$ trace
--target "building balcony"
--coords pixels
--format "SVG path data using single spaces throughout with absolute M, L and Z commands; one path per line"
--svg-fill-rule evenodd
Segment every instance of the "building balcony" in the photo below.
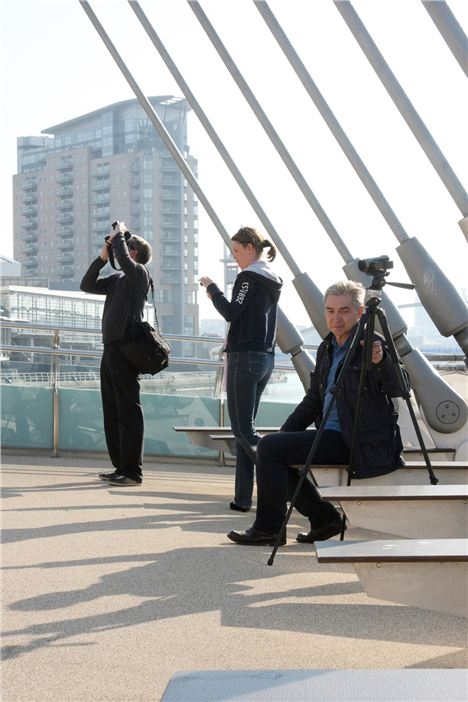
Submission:
M 68 263 L 72 263 L 73 261 L 73 252 L 69 251 L 67 252 L 63 252 L 59 254 L 58 253 L 57 259 L 59 262 Z
M 69 224 L 73 223 L 73 216 L 70 212 L 66 212 L 66 213 L 59 214 L 57 217 L 57 222 L 63 224 Z
M 26 205 L 33 205 L 37 204 L 37 195 L 35 192 L 31 192 L 29 193 L 23 197 L 23 203 Z
M 36 269 L 38 265 L 37 257 L 33 256 L 21 264 L 23 265 L 29 270 Z
M 91 199 L 91 203 L 97 207 L 106 207 L 109 205 L 110 201 L 110 194 L 111 193 L 107 192 L 106 193 L 102 193 L 98 195 L 94 195 Z
M 74 247 L 74 243 L 73 239 L 69 238 L 58 242 L 56 246 L 57 249 L 65 251 L 72 251 Z
M 94 233 L 101 235 L 106 235 L 110 232 L 111 228 L 110 224 L 109 224 L 107 218 L 105 222 L 97 222 L 93 223 L 91 228 Z
M 110 166 L 108 165 L 99 165 L 96 170 L 92 172 L 92 177 L 95 178 L 100 178 L 109 177 L 110 173 Z
M 90 189 L 94 192 L 104 191 L 110 189 L 110 182 L 109 178 L 103 178 L 103 179 L 93 183 Z
M 110 215 L 110 211 L 108 207 L 104 208 L 106 209 L 101 210 L 95 207 L 93 211 L 93 216 L 97 221 L 97 223 L 102 225 L 105 223 L 109 228 L 111 222 Z
M 67 172 L 72 170 L 73 168 L 73 164 L 71 160 L 65 159 L 66 160 L 62 160 L 58 166 L 58 170 L 62 172 Z
M 72 173 L 64 173 L 56 177 L 56 183 L 61 184 L 71 184 L 73 181 L 73 177 Z
M 38 251 L 38 247 L 37 243 L 30 243 L 23 247 L 23 253 L 27 254 L 28 255 L 36 255 Z
M 36 191 L 37 189 L 37 182 L 34 180 L 26 180 L 22 185 L 22 190 L 25 192 Z
M 73 228 L 70 226 L 63 226 L 65 227 L 57 228 L 56 231 L 56 235 L 61 238 L 71 237 L 73 234 Z
M 180 280 L 176 279 L 174 275 L 169 273 L 165 273 L 164 270 L 161 275 L 161 284 L 170 285 L 180 285 Z
M 68 186 L 69 187 L 66 186 L 61 188 L 61 189 L 57 191 L 57 196 L 60 197 L 71 197 L 73 194 L 73 188 Z
M 73 200 L 69 199 L 71 200 L 64 200 L 57 205 L 57 209 L 61 211 L 64 211 L 73 210 Z
M 35 242 L 39 239 L 38 238 L 37 232 L 27 232 L 22 235 L 22 241 L 25 243 Z
M 38 228 L 37 227 L 37 219 L 35 218 L 27 218 L 23 225 L 24 229 L 29 230 Z
M 59 273 L 60 277 L 68 277 L 72 275 L 73 275 L 74 269 L 72 265 L 64 265 Z
M 37 207 L 33 206 L 29 205 L 31 206 L 24 207 L 22 211 L 22 214 L 27 217 L 36 217 L 37 215 Z

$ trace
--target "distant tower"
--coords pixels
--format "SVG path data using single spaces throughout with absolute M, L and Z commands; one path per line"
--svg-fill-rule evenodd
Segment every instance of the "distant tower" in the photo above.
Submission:
M 154 249 L 151 270 L 155 285 L 160 322 L 165 333 L 199 334 L 197 295 L 198 261 L 198 201 L 137 100 L 128 100 L 111 105 L 44 130 L 41 137 L 19 137 L 17 141 L 18 171 L 13 180 L 14 208 L 14 257 L 21 262 L 24 277 L 49 277 L 51 288 L 77 290 L 83 274 L 92 259 L 97 256 L 114 220 L 123 220 L 131 230 L 147 239 Z M 187 102 L 169 95 L 148 98 L 177 146 L 184 154 L 192 170 L 197 172 L 197 161 L 189 153 L 187 142 Z

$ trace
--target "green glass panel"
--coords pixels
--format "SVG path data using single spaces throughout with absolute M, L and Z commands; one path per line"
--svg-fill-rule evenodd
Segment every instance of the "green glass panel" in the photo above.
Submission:
M 144 449 L 145 455 L 170 456 L 213 457 L 217 456 L 217 452 L 194 446 L 185 433 L 174 431 L 173 426 L 219 426 L 220 400 L 210 398 L 142 393 L 141 398 L 145 421 L 145 438 Z M 63 389 L 59 390 L 59 448 L 65 450 L 107 452 L 103 428 L 102 408 L 100 391 L 96 389 Z
M 59 393 L 59 448 L 65 450 L 107 452 L 103 426 L 101 395 L 99 390 L 82 388 L 60 388 Z
M 256 424 L 257 427 L 280 427 L 286 419 L 292 412 L 296 405 L 291 403 L 275 402 L 261 402 L 257 413 Z
M 40 448 L 53 449 L 53 393 L 52 388 L 8 385 L 2 385 L 1 392 L 1 420 L 2 446 L 20 448 Z
M 150 455 L 203 457 L 216 457 L 218 452 L 194 446 L 186 433 L 174 431 L 173 426 L 219 426 L 220 408 L 220 400 L 213 398 L 172 395 L 141 394 L 145 420 L 145 454 Z

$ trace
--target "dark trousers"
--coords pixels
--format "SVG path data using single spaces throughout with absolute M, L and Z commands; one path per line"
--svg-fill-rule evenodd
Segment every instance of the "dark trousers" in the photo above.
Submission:
M 263 437 L 258 443 L 256 468 L 257 482 L 257 512 L 254 527 L 260 530 L 277 533 L 282 525 L 287 511 L 287 502 L 291 501 L 300 477 L 298 469 L 289 467 L 293 465 L 304 465 L 306 461 L 316 434 L 316 430 L 295 432 L 276 432 Z M 318 528 L 331 522 L 340 520 L 340 514 L 330 502 L 323 501 L 307 477 L 302 484 L 301 490 L 294 505 L 298 511 L 309 519 L 311 528 Z M 313 460 L 314 464 L 347 464 L 349 460 L 349 452 L 339 432 L 325 430 L 321 437 Z
M 274 365 L 274 357 L 272 353 L 252 351 L 243 352 L 228 352 L 227 357 L 227 376 L 226 383 L 228 411 L 232 429 L 236 442 L 236 467 L 234 501 L 239 507 L 251 508 L 254 481 L 254 454 L 251 447 L 256 446 L 260 438 L 255 427 L 255 420 L 262 394 L 271 376 Z
M 113 344 L 105 344 L 102 358 L 100 372 L 101 390 L 105 436 L 109 454 L 112 464 L 118 473 L 134 479 L 141 479 L 142 475 L 144 422 L 142 407 L 140 401 L 140 385 L 137 372 Z

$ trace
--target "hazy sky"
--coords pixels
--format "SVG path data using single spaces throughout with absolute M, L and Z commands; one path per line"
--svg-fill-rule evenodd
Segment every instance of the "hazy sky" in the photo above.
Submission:
M 270 6 L 339 121 L 410 237 L 416 236 L 459 289 L 466 284 L 466 242 L 457 222 L 461 219 L 461 213 L 401 117 L 331 0 L 271 0 Z M 134 95 L 77 0 L 0 0 L 1 89 L 2 93 L 0 189 L 3 220 L 0 253 L 12 256 L 12 176 L 16 171 L 16 136 L 36 135 L 48 127 Z M 387 254 L 395 263 L 389 281 L 409 281 L 395 249 L 398 242 L 367 193 L 290 66 L 251 0 L 200 0 L 202 6 L 350 253 L 358 259 Z M 341 277 L 344 262 L 280 159 L 208 39 L 186 0 L 144 0 L 140 3 L 172 57 L 302 272 L 308 272 L 320 290 Z M 468 104 L 466 78 L 420 0 L 357 0 L 352 4 L 460 180 L 466 184 Z M 145 94 L 182 94 L 126 0 L 90 0 L 91 5 Z M 189 142 L 192 153 L 199 159 L 199 182 L 226 229 L 231 233 L 247 223 L 264 229 L 192 112 L 189 118 Z M 222 240 L 200 206 L 200 273 L 221 281 Z M 281 258 L 275 267 L 286 280 L 282 305 L 296 323 L 307 323 L 307 316 L 293 290 L 291 273 Z M 447 3 L 463 28 L 468 33 L 468 1 L 452 0 Z M 412 302 L 414 294 L 385 288 L 396 303 Z M 201 316 L 216 316 L 204 302 Z

